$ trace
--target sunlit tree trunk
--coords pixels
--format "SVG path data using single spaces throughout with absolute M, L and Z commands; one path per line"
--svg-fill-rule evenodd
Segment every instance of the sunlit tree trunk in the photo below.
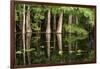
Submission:
M 28 6 L 27 10 L 26 23 L 26 32 L 32 32 L 31 26 L 30 15 L 30 6 Z
M 57 28 L 57 33 L 62 33 L 62 29 L 63 17 L 63 12 L 61 12 L 59 18 Z
M 31 27 L 30 14 L 30 6 L 28 6 L 27 10 L 26 23 L 26 33 L 27 31 L 26 36 L 26 46 L 27 50 L 29 50 L 31 45 L 31 38 L 32 32 Z M 29 65 L 31 61 L 30 58 L 30 51 L 28 51 L 27 53 L 28 61 Z
M 23 44 L 23 60 L 24 64 L 26 64 L 25 59 L 26 61 L 25 54 L 25 3 L 23 6 L 23 21 L 22 32 Z
M 46 36 L 47 46 L 47 51 L 48 57 L 50 60 L 50 44 L 51 34 L 47 33 L 46 32 Z
M 47 24 L 46 33 L 50 33 L 51 31 L 50 24 L 51 20 L 50 22 L 51 18 L 51 14 L 49 9 L 48 12 L 47 17 L 48 15 L 47 20 Z
M 22 33 L 25 33 L 25 3 L 23 6 L 23 24 Z

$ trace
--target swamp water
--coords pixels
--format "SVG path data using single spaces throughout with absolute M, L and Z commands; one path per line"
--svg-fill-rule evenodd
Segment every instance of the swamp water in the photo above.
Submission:
M 69 34 L 61 33 L 63 34 L 51 33 L 25 33 L 25 37 L 24 41 L 25 43 L 23 46 L 23 40 L 22 33 L 16 33 L 16 65 L 20 65 L 41 64 L 71 64 L 76 63 L 76 64 L 78 63 L 93 62 L 93 61 L 95 57 L 95 53 L 93 44 L 93 40 L 92 37 L 88 36 L 84 36 L 80 35 L 77 36 L 76 34 Z

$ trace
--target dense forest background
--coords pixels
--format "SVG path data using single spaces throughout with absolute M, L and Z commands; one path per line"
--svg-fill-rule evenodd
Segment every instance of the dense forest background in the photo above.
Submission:
M 95 9 L 91 8 L 74 7 L 60 6 L 54 6 L 38 5 L 31 5 L 19 4 L 17 5 L 16 6 L 16 19 L 15 17 L 16 21 L 16 32 L 21 32 L 23 29 L 23 32 L 44 32 L 48 33 L 53 32 L 60 33 L 64 32 L 62 33 L 68 33 L 68 32 L 72 33 L 83 34 L 83 35 L 87 34 L 93 30 L 94 25 L 94 21 Z

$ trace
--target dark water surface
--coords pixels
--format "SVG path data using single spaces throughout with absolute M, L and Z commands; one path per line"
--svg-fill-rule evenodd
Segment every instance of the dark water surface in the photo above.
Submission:
M 22 35 L 26 35 L 25 36 L 24 40 L 21 33 L 16 33 L 16 65 L 20 65 L 35 64 L 63 64 L 78 63 L 93 62 L 95 53 L 94 52 L 93 40 L 92 39 L 90 36 L 86 36 L 73 34 L 61 34 L 53 33 L 49 34 L 45 33 L 28 33 Z

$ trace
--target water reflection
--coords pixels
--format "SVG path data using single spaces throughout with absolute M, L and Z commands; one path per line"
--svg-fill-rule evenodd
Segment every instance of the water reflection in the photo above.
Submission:
M 46 32 L 46 37 L 47 49 L 48 58 L 50 59 L 50 44 L 51 34 L 47 33 Z
M 80 63 L 89 62 L 93 62 L 94 58 L 94 50 L 92 46 L 92 44 L 91 44 L 91 48 L 90 45 L 91 42 L 88 40 L 88 36 L 84 36 L 80 35 L 77 36 L 76 34 L 64 34 L 50 33 L 52 34 L 48 33 L 24 33 L 25 37 L 24 40 L 21 34 L 22 33 L 17 33 L 16 36 L 17 40 L 16 38 L 16 64 L 18 65 L 35 64 L 52 64 L 67 63 L 65 64 L 74 63 Z

